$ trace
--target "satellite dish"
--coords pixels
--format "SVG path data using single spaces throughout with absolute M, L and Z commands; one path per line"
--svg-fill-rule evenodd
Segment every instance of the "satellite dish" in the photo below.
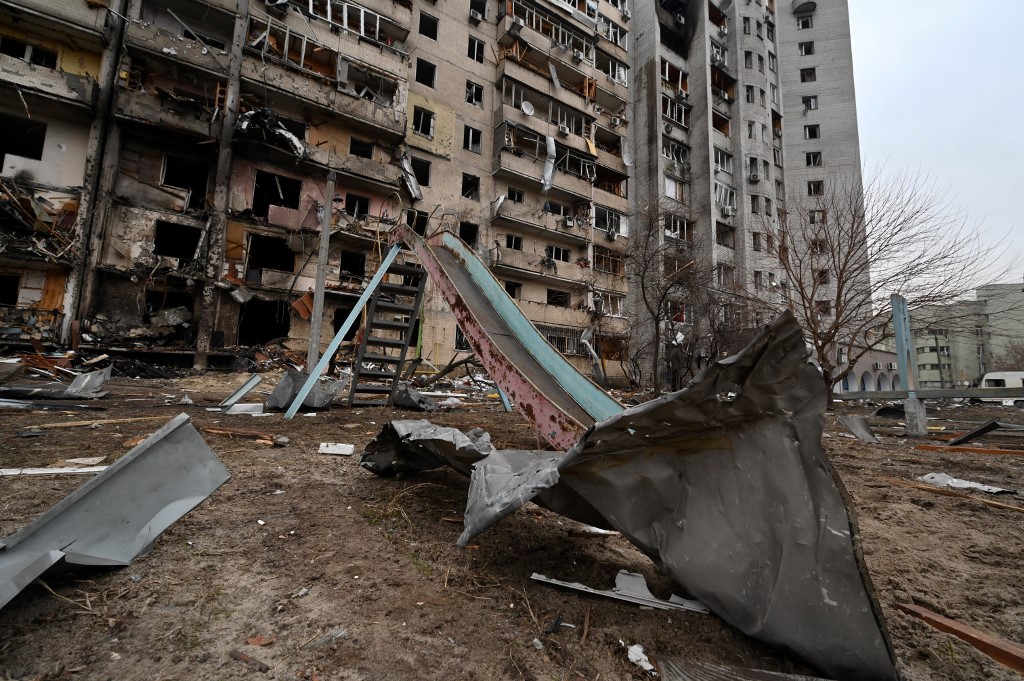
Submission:
M 528 100 L 523 100 L 520 106 L 522 111 L 527 115 L 531 116 L 534 114 L 535 110 L 534 106 Z

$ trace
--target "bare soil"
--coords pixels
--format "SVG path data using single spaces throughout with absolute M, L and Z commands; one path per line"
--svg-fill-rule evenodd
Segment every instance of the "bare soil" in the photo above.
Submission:
M 114 379 L 100 412 L 31 412 L 0 414 L 0 467 L 45 466 L 69 457 L 107 456 L 106 464 L 130 450 L 123 442 L 156 429 L 161 420 L 56 430 L 32 439 L 18 436 L 30 426 L 51 422 L 189 413 L 196 427 L 215 425 L 268 432 L 291 438 L 286 448 L 208 434 L 206 440 L 232 473 L 232 479 L 159 538 L 152 551 L 126 568 L 52 575 L 27 588 L 0 612 L 0 677 L 7 679 L 640 679 L 647 674 L 628 661 L 624 646 L 641 643 L 647 652 L 766 670 L 811 673 L 797 662 L 741 634 L 712 615 L 642 609 L 633 605 L 554 588 L 529 580 L 532 572 L 609 589 L 619 569 L 641 572 L 660 598 L 680 591 L 624 539 L 571 537 L 572 522 L 531 504 L 484 533 L 475 547 L 457 548 L 468 480 L 447 469 L 403 479 L 381 479 L 358 467 L 358 453 L 387 420 L 422 416 L 394 410 L 338 408 L 285 422 L 280 414 L 261 417 L 206 412 L 246 378 L 241 375 L 212 375 L 171 380 Z M 968 645 L 894 609 L 895 603 L 912 602 L 1018 643 L 1024 642 L 1024 594 L 1020 582 L 1024 537 L 1021 513 L 891 485 L 879 476 L 911 480 L 932 471 L 1013 489 L 1024 489 L 1024 457 L 921 452 L 891 419 L 870 419 L 885 443 L 871 446 L 853 439 L 830 413 L 823 444 L 847 487 L 858 514 L 866 560 L 885 615 L 901 669 L 908 680 L 1020 678 Z M 83 476 L 0 477 L 0 537 L 29 523 L 83 481 Z M 522 416 L 479 403 L 427 418 L 465 430 L 483 426 L 498 447 L 533 448 L 539 443 Z M 931 408 L 932 425 L 961 430 L 992 418 L 1021 423 L 1021 410 L 984 406 Z M 353 443 L 357 457 L 318 456 L 323 441 Z M 264 674 L 229 654 L 237 650 L 270 666 Z M 990 435 L 982 442 L 1020 447 L 1024 439 Z M 838 413 L 871 414 L 872 407 L 837 406 Z M 260 646 L 246 640 L 259 636 L 274 642 Z M 172 405 L 188 394 L 195 405 Z M 1024 506 L 1018 496 L 999 499 Z

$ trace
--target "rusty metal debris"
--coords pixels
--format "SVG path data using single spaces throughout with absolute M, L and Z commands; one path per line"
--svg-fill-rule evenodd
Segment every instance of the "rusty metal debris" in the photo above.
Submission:
M 180 414 L 123 457 L 70 494 L 34 522 L 0 542 L 0 609 L 27 585 L 57 563 L 97 566 L 123 566 L 148 549 L 164 530 L 204 500 L 231 476 L 191 424 L 188 415 Z
M 716 614 L 750 636 L 788 651 L 829 676 L 846 679 L 896 679 L 897 673 L 885 625 L 857 545 L 855 520 L 845 501 L 846 491 L 820 446 L 826 395 L 816 368 L 809 364 L 802 329 L 789 312 L 772 323 L 743 352 L 714 364 L 684 390 L 622 411 L 593 425 L 568 453 L 495 451 L 483 433 L 468 435 L 422 422 L 418 429 L 407 422 L 391 423 L 367 449 L 362 465 L 382 475 L 423 470 L 446 464 L 473 477 L 460 544 L 465 545 L 492 524 L 531 500 L 582 523 L 616 530 L 661 566 L 680 586 Z

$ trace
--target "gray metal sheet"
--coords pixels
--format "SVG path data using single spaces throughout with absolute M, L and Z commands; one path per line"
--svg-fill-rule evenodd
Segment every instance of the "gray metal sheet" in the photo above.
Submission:
M 238 402 L 262 381 L 262 376 L 258 374 L 252 374 L 246 382 L 218 405 L 222 409 L 226 410 Z
M 564 457 L 533 453 L 533 458 L 492 453 L 474 467 L 461 545 L 530 499 L 587 524 L 617 530 L 658 564 L 691 595 L 745 634 L 786 650 L 836 679 L 897 679 L 889 638 L 855 539 L 856 523 L 846 503 L 847 494 L 821 447 L 826 392 L 816 368 L 809 363 L 802 330 L 790 312 L 778 318 L 740 354 L 713 364 L 683 390 L 629 409 L 594 425 Z M 416 448 L 425 448 L 425 438 L 414 432 L 405 439 L 417 439 Z M 392 459 L 401 460 L 402 444 Z
M 192 425 L 187 414 L 181 414 L 98 475 L 85 483 L 32 523 L 0 542 L 0 607 L 4 606 L 27 584 L 60 560 L 70 564 L 120 566 L 128 564 L 149 546 L 168 527 L 204 500 L 231 476 Z
M 879 444 L 880 442 L 871 430 L 866 418 L 862 416 L 846 415 L 842 415 L 838 418 L 848 430 L 861 441 L 866 443 Z

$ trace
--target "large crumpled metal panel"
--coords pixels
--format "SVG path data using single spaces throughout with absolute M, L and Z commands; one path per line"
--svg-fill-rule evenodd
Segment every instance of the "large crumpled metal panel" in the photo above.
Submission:
M 230 478 L 230 474 L 191 424 L 187 414 L 181 414 L 98 475 L 81 486 L 32 523 L 0 542 L 0 609 L 28 584 L 58 562 L 82 565 L 125 566 L 149 547 L 164 530 L 204 500 Z
M 897 679 L 887 634 L 856 544 L 854 520 L 847 507 L 844 488 L 821 449 L 825 388 L 815 367 L 809 363 L 802 330 L 788 312 L 776 320 L 742 353 L 714 364 L 684 390 L 629 409 L 593 426 L 565 456 L 506 457 L 491 455 L 474 467 L 462 544 L 531 499 L 575 519 L 618 531 L 662 566 L 673 579 L 723 619 L 753 637 L 789 651 L 835 679 Z

